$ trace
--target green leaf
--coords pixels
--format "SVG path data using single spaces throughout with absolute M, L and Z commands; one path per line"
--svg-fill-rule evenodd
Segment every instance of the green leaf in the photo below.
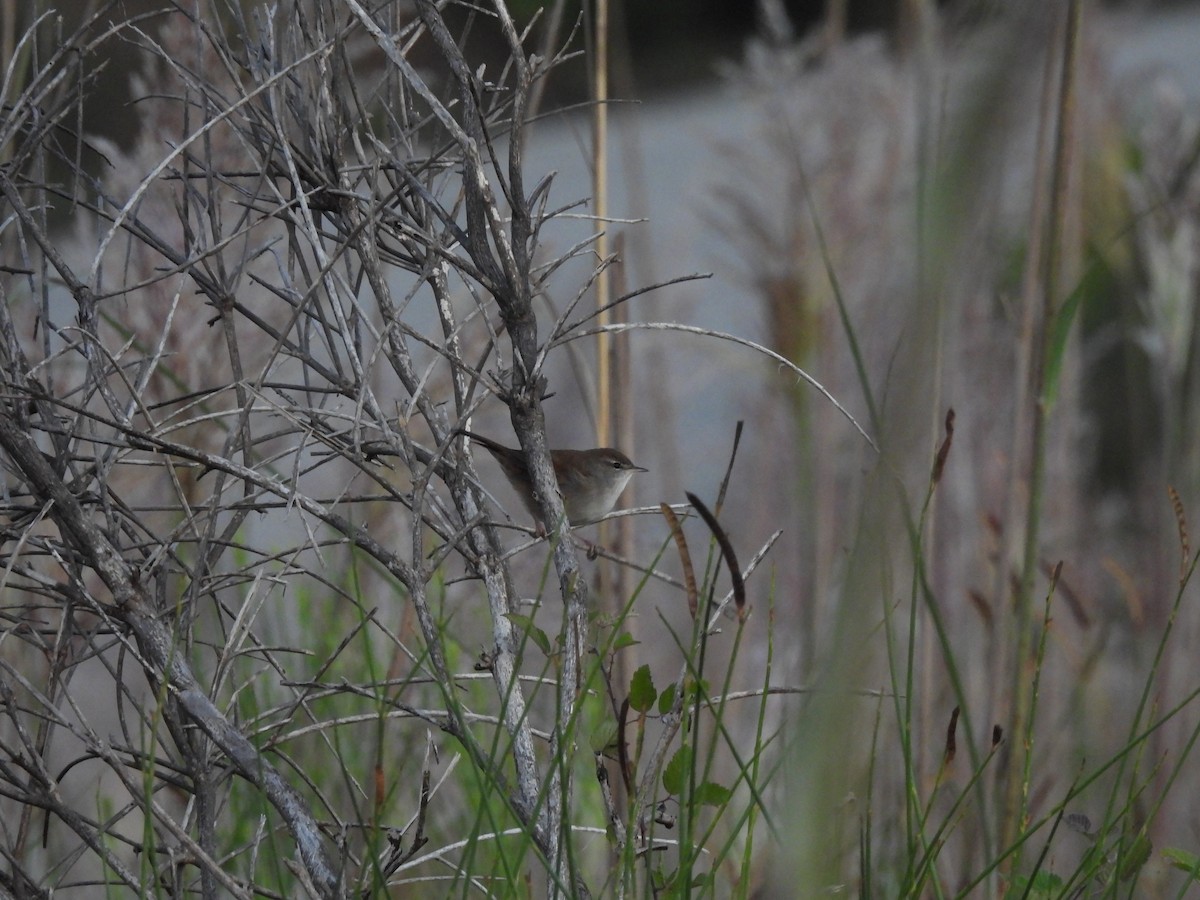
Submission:
M 718 807 L 722 807 L 728 804 L 732 796 L 731 790 L 715 782 L 707 781 L 697 786 L 693 799 L 697 803 Z
M 615 651 L 640 643 L 628 632 L 620 632 L 613 642 L 612 649 Z
M 678 688 L 677 684 L 672 682 L 663 690 L 658 699 L 658 709 L 659 713 L 664 715 L 670 712 L 674 705 Z
M 600 753 L 615 747 L 618 733 L 617 722 L 612 718 L 606 718 L 593 728 L 589 736 L 589 744 L 593 753 Z
M 509 613 L 505 616 L 514 626 L 520 630 L 548 657 L 551 653 L 551 643 L 546 633 L 535 625 L 531 617 L 515 613 Z
M 658 695 L 653 683 L 650 669 L 647 664 L 643 664 L 634 673 L 631 680 L 629 692 L 629 706 L 639 713 L 647 713 L 653 706 L 654 702 Z
M 691 749 L 687 744 L 683 744 L 672 757 L 663 771 L 662 779 L 664 788 L 669 795 L 678 796 L 682 794 L 686 786 L 691 768 Z
M 1200 855 L 1182 849 L 1169 847 L 1162 850 L 1163 857 L 1167 859 L 1171 866 L 1189 873 L 1193 881 L 1200 880 Z
M 1066 347 L 1074 320 L 1084 298 L 1095 294 L 1096 290 L 1094 269 L 1089 269 L 1051 317 L 1049 341 L 1048 341 L 1043 379 L 1042 398 L 1047 412 L 1053 407 L 1057 398 L 1061 371 L 1066 352 Z
M 1064 883 L 1061 877 L 1044 870 L 1037 870 L 1031 878 L 1020 875 L 1014 876 L 1014 884 L 1020 892 L 1027 896 L 1035 898 L 1047 898 L 1059 896 Z
M 1136 875 L 1138 871 L 1150 857 L 1152 848 L 1152 841 L 1143 834 L 1138 834 L 1133 840 L 1125 854 L 1118 872 L 1118 876 L 1121 881 L 1125 881 Z
M 688 703 L 694 702 L 698 698 L 702 699 L 708 696 L 710 692 L 708 679 L 702 679 L 698 680 L 689 677 L 685 683 L 685 695 Z
M 651 883 L 656 891 L 662 891 L 666 889 L 669 883 L 674 878 L 674 873 L 668 875 L 661 867 L 657 867 L 651 870 Z

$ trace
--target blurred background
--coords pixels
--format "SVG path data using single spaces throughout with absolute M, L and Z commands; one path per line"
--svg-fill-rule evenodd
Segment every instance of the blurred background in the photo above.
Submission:
M 770 884 L 831 884 L 854 846 L 853 828 L 830 826 L 869 794 L 869 760 L 899 749 L 900 734 L 872 725 L 878 706 L 843 702 L 847 691 L 891 689 L 898 670 L 886 642 L 888 606 L 914 630 L 892 652 L 912 651 L 915 779 L 937 808 L 939 778 L 963 790 L 970 767 L 940 771 L 947 720 L 961 699 L 969 739 L 985 749 L 994 724 L 1013 728 L 1016 699 L 1035 679 L 1022 651 L 1018 606 L 1030 518 L 1030 362 L 1045 283 L 1078 303 L 1045 436 L 1045 474 L 1033 556 L 1034 638 L 1043 640 L 1030 797 L 1035 815 L 1059 802 L 1080 770 L 1122 751 L 1147 700 L 1158 710 L 1190 697 L 1199 677 L 1191 650 L 1200 628 L 1193 590 L 1179 607 L 1181 548 L 1170 485 L 1194 520 L 1200 496 L 1196 393 L 1200 104 L 1200 7 L 1191 3 L 1084 4 L 1074 104 L 1068 116 L 1057 259 L 1045 260 L 1058 76 L 1065 4 L 948 3 L 742 4 L 627 4 L 617 16 L 613 88 L 612 121 L 612 215 L 642 221 L 620 227 L 625 284 L 631 288 L 697 272 L 712 275 L 631 300 L 631 319 L 683 323 L 751 338 L 807 370 L 885 446 L 884 464 L 827 401 L 789 372 L 740 346 L 700 337 L 635 333 L 630 340 L 634 458 L 652 471 L 635 485 L 639 503 L 680 502 L 688 489 L 711 501 L 726 465 L 736 420 L 747 426 L 722 518 L 747 557 L 782 528 L 756 589 L 759 654 L 740 658 L 738 675 L 752 682 L 766 649 L 764 606 L 772 599 L 779 681 L 821 688 L 839 700 L 781 703 L 777 720 L 795 741 L 785 789 L 797 851 Z M 1151 737 L 1147 756 L 1161 763 L 1130 815 L 1159 848 L 1200 845 L 1200 822 L 1188 799 L 1200 786 L 1200 769 L 1187 753 L 1197 716 L 1187 711 Z M 590 120 L 573 112 L 540 125 L 527 157 L 530 172 L 557 171 L 554 196 L 564 203 L 590 194 Z M 953 447 L 925 523 L 922 573 L 913 572 L 905 531 L 926 492 L 948 409 L 956 413 Z M 567 360 L 549 409 L 552 445 L 585 445 L 588 390 L 573 396 Z M 948 840 L 948 872 L 966 873 L 989 832 L 972 818 Z M 678 597 L 649 591 L 638 601 L 647 644 L 659 646 L 657 616 L 682 627 Z M 1049 850 L 1047 870 L 1070 872 L 1092 843 L 1067 828 Z M 1090 822 L 1102 818 L 1118 776 L 1110 772 L 1068 808 Z M 1142 870 L 1144 896 L 1171 895 L 1181 876 L 1157 853 Z M 877 765 L 876 796 L 896 799 L 904 792 L 898 760 Z M 662 527 L 639 527 L 639 558 L 658 548 Z M 564 272 L 563 298 L 587 275 L 584 266 Z M 902 856 L 898 834 L 881 825 L 881 846 Z M 1041 610 L 1058 562 L 1063 565 L 1045 622 Z M 555 233 L 559 250 L 589 231 Z M 502 413 L 488 427 L 507 434 Z
M 643 294 L 627 303 L 631 321 L 675 323 L 752 340 L 791 361 L 826 387 L 883 450 L 879 455 L 833 405 L 791 371 L 748 347 L 711 335 L 637 331 L 629 337 L 631 458 L 652 471 L 634 482 L 635 504 L 682 503 L 685 490 L 713 500 L 728 463 L 736 422 L 746 422 L 722 518 L 745 560 L 783 530 L 752 584 L 755 646 L 738 659 L 735 687 L 759 684 L 771 627 L 775 683 L 813 690 L 774 705 L 771 723 L 784 731 L 792 763 L 774 788 L 795 832 L 796 858 L 763 860 L 763 885 L 837 882 L 854 847 L 854 829 L 828 826 L 868 793 L 868 759 L 889 758 L 897 657 L 912 653 L 914 779 L 935 803 L 943 784 L 966 784 L 970 766 L 940 770 L 950 709 L 961 704 L 969 740 L 985 750 L 994 724 L 1010 724 L 1024 670 L 1015 614 L 1030 518 L 1030 358 L 1037 340 L 1033 310 L 1048 291 L 1077 305 L 1046 430 L 1032 593 L 1039 608 L 1061 561 L 1050 616 L 1035 615 L 1034 637 L 1044 639 L 1031 809 L 1058 802 L 1081 769 L 1122 750 L 1147 693 L 1165 711 L 1197 690 L 1200 617 L 1192 587 L 1180 605 L 1180 523 L 1167 486 L 1193 521 L 1200 509 L 1200 330 L 1195 319 L 1200 257 L 1200 3 L 1084 3 L 1073 108 L 1055 113 L 1064 5 L 975 2 L 737 2 L 674 0 L 613 7 L 610 235 L 621 247 L 620 292 L 693 274 L 706 276 Z M 557 71 L 525 155 L 529 183 L 555 171 L 551 207 L 590 196 L 593 153 L 584 57 Z M 1198 718 L 1188 710 L 1151 736 L 1145 780 L 1158 790 L 1135 817 L 1161 846 L 1200 848 L 1200 765 L 1186 757 Z M 590 344 L 575 358 L 559 349 L 547 409 L 551 446 L 591 445 Z M 83 128 L 128 149 L 146 136 L 118 53 L 85 107 Z M 686 620 L 676 591 L 648 588 L 638 607 L 646 658 L 667 678 L 679 667 L 661 628 Z M 871 776 L 883 803 L 879 855 L 900 854 L 904 775 L 899 764 Z M 978 869 L 983 826 L 971 821 L 948 838 L 950 884 Z M 543 310 L 548 323 L 585 282 L 596 260 L 582 259 L 558 272 Z M 1066 133 L 1056 255 L 1046 261 L 1050 155 Z M 954 440 L 921 528 L 917 566 L 908 528 L 920 518 L 948 409 L 955 412 Z M 594 222 L 561 220 L 544 238 L 549 258 L 593 233 Z M 633 556 L 648 559 L 666 542 L 666 526 L 649 515 L 635 525 Z M 1180 876 L 1157 854 L 1143 872 L 1145 896 L 1167 892 Z M 1116 774 L 1073 801 L 1072 812 L 1099 819 Z M 1055 844 L 1048 864 L 1069 871 L 1088 843 L 1068 833 Z M 504 49 L 482 23 L 469 33 L 477 59 L 502 61 Z M 477 429 L 509 441 L 506 411 L 496 404 L 479 415 Z M 901 650 L 887 644 L 892 614 L 905 621 Z M 513 9 L 529 20 L 538 5 L 520 2 Z

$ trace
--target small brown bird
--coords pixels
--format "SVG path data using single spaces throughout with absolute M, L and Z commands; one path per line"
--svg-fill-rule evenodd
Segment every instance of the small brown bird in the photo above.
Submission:
M 644 472 L 648 470 L 634 464 L 627 456 L 612 447 L 586 450 L 564 449 L 551 450 L 551 459 L 563 497 L 567 519 L 574 526 L 596 522 L 610 511 L 635 472 Z M 532 482 L 523 451 L 505 446 L 478 434 L 466 433 L 468 437 L 485 447 L 497 461 L 508 480 L 535 519 L 540 519 L 540 511 L 534 498 Z

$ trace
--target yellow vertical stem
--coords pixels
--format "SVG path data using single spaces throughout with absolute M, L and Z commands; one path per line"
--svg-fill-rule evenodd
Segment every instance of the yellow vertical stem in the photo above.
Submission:
M 608 188 L 607 153 L 608 119 L 608 101 L 609 9 L 608 0 L 596 0 L 594 69 L 593 74 L 594 94 L 593 117 L 593 200 L 596 216 L 601 232 L 596 242 L 597 257 L 602 261 L 607 257 L 609 243 L 605 231 L 608 214 L 607 192 Z M 597 336 L 597 378 L 596 433 L 598 446 L 611 446 L 611 386 L 610 335 L 603 332 Z M 611 284 L 608 272 L 602 270 L 596 282 L 596 308 L 603 310 L 598 317 L 598 325 L 603 326 L 609 324 L 610 316 L 606 308 L 610 300 Z
M 1033 735 L 1033 712 L 1032 675 L 1036 660 L 1033 654 L 1033 603 L 1044 502 L 1048 434 L 1051 423 L 1048 419 L 1046 370 L 1052 353 L 1064 351 L 1052 348 L 1057 318 L 1062 311 L 1064 261 L 1070 192 L 1070 177 L 1075 139 L 1076 87 L 1079 36 L 1082 18 L 1082 0 L 1069 0 L 1065 18 L 1057 116 L 1058 120 L 1051 174 L 1050 199 L 1042 274 L 1041 318 L 1033 347 L 1030 398 L 1033 404 L 1030 443 L 1030 468 L 1021 578 L 1015 605 L 1016 647 L 1012 692 L 1013 702 L 1010 740 L 1014 743 L 1013 764 L 1007 773 L 1002 849 L 1016 844 L 1027 824 Z M 1008 860 L 1012 871 L 1019 869 L 1020 851 Z

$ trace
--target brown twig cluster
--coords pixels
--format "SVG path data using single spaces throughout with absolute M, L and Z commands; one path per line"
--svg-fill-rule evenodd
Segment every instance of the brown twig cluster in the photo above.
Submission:
M 425 836 L 374 851 L 353 839 L 357 804 L 372 794 L 346 767 L 349 803 L 323 794 L 283 745 L 294 716 L 312 717 L 316 679 L 286 677 L 297 666 L 266 637 L 309 628 L 293 601 L 313 590 L 334 591 L 371 621 L 379 604 L 326 573 L 362 559 L 373 572 L 360 586 L 402 591 L 406 611 L 390 651 L 396 676 L 435 686 L 421 703 L 379 692 L 388 715 L 420 718 L 453 738 L 533 838 L 551 883 L 573 883 L 561 816 L 571 791 L 560 729 L 541 754 L 518 670 L 515 588 L 460 430 L 485 399 L 500 398 L 525 449 L 545 522 L 557 522 L 553 559 L 569 625 L 556 688 L 561 721 L 573 718 L 586 631 L 586 593 L 550 465 L 541 406 L 546 355 L 532 304 L 548 277 L 583 246 L 548 261 L 539 253 L 551 179 L 527 186 L 521 160 L 531 94 L 563 54 L 534 55 L 502 2 L 470 12 L 459 36 L 431 0 L 373 8 L 318 0 L 200 19 L 181 13 L 111 25 L 96 15 L 63 40 L 47 17 L 30 23 L 22 45 L 26 85 L 7 99 L 0 130 L 5 269 L 0 308 L 0 448 L 5 480 L 3 536 L 3 752 L 0 792 L 22 812 L 7 839 L 8 889 L 35 894 L 43 873 L 23 869 L 26 848 L 40 840 L 79 863 L 60 883 L 107 877 L 145 894 L 154 882 L 190 885 L 194 866 L 204 894 L 252 895 L 255 883 L 231 877 L 222 859 L 242 853 L 247 873 L 278 820 L 298 850 L 300 880 L 321 897 L 390 873 Z M 505 753 L 457 697 L 438 591 L 450 556 L 485 586 L 491 630 L 486 669 L 494 680 Z M 145 60 L 140 76 L 147 133 L 132 150 L 82 138 L 77 115 L 88 101 L 97 51 L 116 41 Z M 261 796 L 262 823 L 234 849 L 214 837 L 230 813 L 230 781 L 236 774 Z M 295 701 L 279 709 L 247 713 L 246 665 L 292 686 Z M 495 29 L 509 52 L 504 70 L 492 74 L 467 63 L 465 35 L 475 26 Z M 93 773 L 112 805 L 109 817 L 79 814 L 67 796 L 80 769 Z M 343 660 L 345 642 L 317 667 L 318 677 Z M 367 807 L 398 788 L 381 778 Z M 81 678 L 101 695 L 85 702 Z

